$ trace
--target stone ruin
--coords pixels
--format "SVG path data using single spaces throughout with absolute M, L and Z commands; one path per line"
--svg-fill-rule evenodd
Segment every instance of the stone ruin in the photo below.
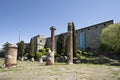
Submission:
M 47 60 L 46 61 L 46 65 L 53 65 L 54 63 L 54 54 L 55 42 L 55 29 L 56 31 L 55 27 L 51 26 L 53 27 L 50 27 L 51 33 L 51 50 L 48 51 Z
M 69 64 L 73 64 L 73 33 L 72 35 L 73 31 L 73 27 L 72 23 L 68 23 L 68 36 L 67 49 L 67 53 L 68 51 L 67 56 L 67 63 Z
M 69 64 L 73 64 L 73 27 L 72 23 L 68 23 L 68 36 L 67 49 L 67 53 L 68 51 L 67 56 L 67 63 Z M 51 50 L 48 51 L 47 60 L 46 61 L 46 65 L 53 65 L 54 63 L 54 55 L 55 41 L 55 30 L 57 30 L 53 27 L 50 27 L 51 33 Z
M 16 67 L 17 65 L 17 45 L 15 44 L 9 44 L 8 47 L 7 53 L 5 54 L 5 58 L 4 67 Z
M 46 64 L 47 65 L 53 65 L 54 64 L 53 60 L 54 58 L 54 54 L 55 53 L 51 52 L 51 50 L 49 50 L 47 55 Z

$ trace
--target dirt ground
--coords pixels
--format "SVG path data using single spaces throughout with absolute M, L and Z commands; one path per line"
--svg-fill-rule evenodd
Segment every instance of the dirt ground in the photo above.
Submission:
M 0 68 L 0 80 L 120 80 L 120 66 L 115 66 L 101 65 L 85 64 L 74 64 L 68 65 L 65 63 L 55 63 L 55 65 L 50 66 L 46 66 L 45 63 L 40 63 L 36 61 L 35 62 L 27 61 L 22 61 L 24 62 L 18 61 L 18 66 L 15 68 Z M 0 65 L 1 67 L 4 61 L 3 59 L 0 59 Z

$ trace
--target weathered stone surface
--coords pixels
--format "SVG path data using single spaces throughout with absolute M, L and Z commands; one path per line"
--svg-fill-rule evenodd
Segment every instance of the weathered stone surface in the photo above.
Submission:
M 51 33 L 51 52 L 53 52 L 55 47 L 55 29 L 56 31 L 55 27 L 50 27 Z
M 55 42 L 55 29 L 56 31 L 55 27 L 50 27 L 51 33 L 51 50 L 49 50 L 47 57 L 46 65 L 53 65 L 54 63 L 54 54 Z
M 67 53 L 68 51 L 67 58 L 67 63 L 69 64 L 73 64 L 73 37 L 72 32 L 73 34 L 73 28 L 72 23 L 68 23 L 68 38 L 67 51 L 68 49 Z
M 46 65 L 49 65 L 51 61 L 51 57 L 50 53 L 51 55 L 51 50 L 49 50 L 47 54 L 46 63 Z
M 10 67 L 18 65 L 17 64 L 17 45 L 15 44 L 10 44 L 7 52 L 5 56 L 5 67 Z

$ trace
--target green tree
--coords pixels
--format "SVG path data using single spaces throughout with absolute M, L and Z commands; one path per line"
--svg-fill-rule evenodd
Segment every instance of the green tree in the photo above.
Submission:
M 26 44 L 25 53 L 29 53 L 29 45 L 31 44 Z
M 77 53 L 77 49 L 76 36 L 76 32 L 74 23 L 72 21 L 73 31 L 73 57 L 78 56 L 76 55 Z M 65 52 L 67 56 L 67 50 L 68 46 L 67 48 L 68 44 L 68 37 L 66 37 L 65 46 Z
M 7 52 L 9 48 L 10 43 L 6 42 L 3 46 L 3 49 L 4 53 L 8 53 Z
M 45 55 L 47 55 L 49 48 L 45 48 L 38 50 L 35 54 L 35 58 L 38 59 Z
M 60 55 L 64 55 L 65 51 L 65 39 L 63 34 L 60 34 L 57 40 L 57 54 Z
M 41 52 L 37 51 L 36 54 L 36 58 L 38 59 L 42 57 L 44 55 L 43 52 Z
M 47 55 L 47 48 L 44 48 L 37 51 L 44 53 L 43 54 L 43 55 Z
M 34 56 L 32 56 L 34 53 L 34 43 L 33 39 L 30 40 L 29 49 L 29 56 L 30 58 Z
M 67 50 L 68 46 L 68 36 L 66 37 L 65 46 L 65 56 L 67 56 L 68 50 L 67 52 L 68 48 Z
M 25 53 L 25 46 L 24 41 L 22 41 L 18 43 L 18 55 L 19 57 L 23 57 Z
M 77 52 L 77 48 L 76 39 L 76 35 L 75 26 L 73 22 L 72 21 L 73 29 L 73 57 L 75 57 Z
M 116 23 L 116 24 L 109 25 L 107 28 L 103 29 L 101 35 L 100 34 L 100 38 L 102 42 L 102 43 L 113 49 L 114 51 L 119 52 L 120 52 L 120 23 Z

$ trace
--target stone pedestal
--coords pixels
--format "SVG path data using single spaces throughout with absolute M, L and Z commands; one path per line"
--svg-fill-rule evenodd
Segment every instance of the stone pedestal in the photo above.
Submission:
M 72 23 L 68 23 L 68 37 L 67 50 L 68 54 L 67 55 L 67 63 L 69 64 L 73 64 L 73 28 Z
M 50 27 L 51 33 L 51 52 L 50 49 L 47 56 L 47 60 L 46 65 L 53 65 L 54 63 L 54 54 L 55 42 L 55 30 L 57 30 L 53 27 Z
M 15 44 L 11 44 L 8 46 L 8 50 L 5 56 L 5 67 L 14 67 L 12 66 L 16 67 L 17 63 L 17 45 Z

